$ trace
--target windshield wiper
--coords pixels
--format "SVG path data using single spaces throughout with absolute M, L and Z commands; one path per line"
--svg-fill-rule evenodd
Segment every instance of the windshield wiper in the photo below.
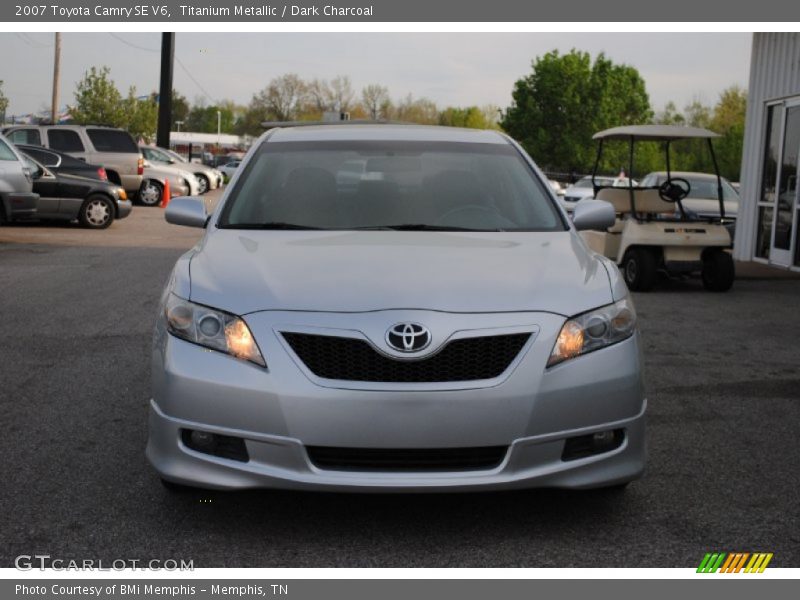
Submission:
M 462 227 L 440 225 L 420 224 L 397 224 L 393 225 L 385 225 L 358 227 L 354 229 L 361 230 L 385 230 L 408 231 L 465 231 L 470 232 L 493 231 L 503 231 L 500 229 L 478 229 Z
M 269 230 L 319 230 L 324 229 L 319 227 L 305 225 L 283 222 L 267 222 L 263 223 L 242 223 L 221 225 L 220 228 L 225 229 L 246 229 Z

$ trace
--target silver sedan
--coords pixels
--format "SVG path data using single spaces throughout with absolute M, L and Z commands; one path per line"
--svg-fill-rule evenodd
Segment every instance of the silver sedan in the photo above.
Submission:
M 200 198 L 176 198 L 165 211 L 170 223 L 206 228 L 202 242 L 178 260 L 163 293 L 154 335 L 147 457 L 169 490 L 189 486 L 223 489 L 264 488 L 354 491 L 461 491 L 543 487 L 620 487 L 641 476 L 645 465 L 645 397 L 635 308 L 614 263 L 588 250 L 577 230 L 608 227 L 615 220 L 612 206 L 600 201 L 583 201 L 570 222 L 537 166 L 511 138 L 495 132 L 436 127 L 349 124 L 271 129 L 249 151 L 212 216 Z M 361 159 L 365 166 L 356 185 L 340 183 L 339 172 Z

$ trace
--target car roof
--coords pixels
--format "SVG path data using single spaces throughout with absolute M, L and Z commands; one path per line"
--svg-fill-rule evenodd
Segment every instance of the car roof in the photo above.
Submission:
M 611 139 L 622 140 L 635 139 L 641 141 L 664 141 L 695 138 L 707 139 L 721 137 L 717 134 L 704 128 L 670 125 L 634 125 L 610 128 L 599 132 L 593 135 L 593 139 Z
M 716 174 L 698 172 L 670 171 L 670 176 L 677 177 L 700 179 L 716 180 Z M 656 171 L 648 174 L 648 176 L 653 175 L 660 177 L 667 177 L 667 171 Z M 728 180 L 724 177 L 720 177 L 725 181 Z
M 365 141 L 408 141 L 507 144 L 507 139 L 497 131 L 435 126 L 383 124 L 354 124 L 350 125 L 314 125 L 271 129 L 268 142 L 307 141 L 350 141 L 354 140 Z

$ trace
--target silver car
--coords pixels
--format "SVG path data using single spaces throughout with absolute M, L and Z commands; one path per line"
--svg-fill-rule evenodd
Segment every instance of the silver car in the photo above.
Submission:
M 33 183 L 31 168 L 25 164 L 23 157 L 17 149 L 0 133 L 0 224 L 30 217 L 35 216 L 40 196 L 32 191 Z
M 196 178 L 198 183 L 198 193 L 203 194 L 211 190 L 217 189 L 223 183 L 223 177 L 221 172 L 211 167 L 197 163 L 191 163 L 173 151 L 155 146 L 141 145 L 140 149 L 146 160 L 152 163 L 161 163 L 173 166 L 183 170 L 192 172 Z
M 513 140 L 497 132 L 419 126 L 349 124 L 271 129 L 249 151 L 212 216 L 200 198 L 174 198 L 165 212 L 169 223 L 206 228 L 202 241 L 178 260 L 164 290 L 154 334 L 147 457 L 169 489 L 191 486 L 222 489 L 261 488 L 354 491 L 463 491 L 542 487 L 620 487 L 642 475 L 645 463 L 645 397 L 639 336 L 633 303 L 614 263 L 588 250 L 577 229 L 606 228 L 614 223 L 614 209 L 603 201 L 584 201 L 569 220 L 539 169 Z M 342 185 L 340 172 L 365 159 L 361 183 Z

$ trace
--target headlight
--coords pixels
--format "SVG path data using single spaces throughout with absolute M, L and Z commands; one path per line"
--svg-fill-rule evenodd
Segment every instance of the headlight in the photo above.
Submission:
M 636 314 L 631 298 L 627 297 L 617 302 L 603 307 L 574 317 L 565 322 L 559 334 L 548 361 L 547 366 L 552 366 L 566 360 L 621 341 L 633 335 L 636 325 Z
M 245 322 L 237 316 L 190 302 L 170 293 L 165 306 L 165 315 L 168 331 L 174 335 L 186 340 L 233 356 L 266 367 L 266 364 L 255 340 Z

